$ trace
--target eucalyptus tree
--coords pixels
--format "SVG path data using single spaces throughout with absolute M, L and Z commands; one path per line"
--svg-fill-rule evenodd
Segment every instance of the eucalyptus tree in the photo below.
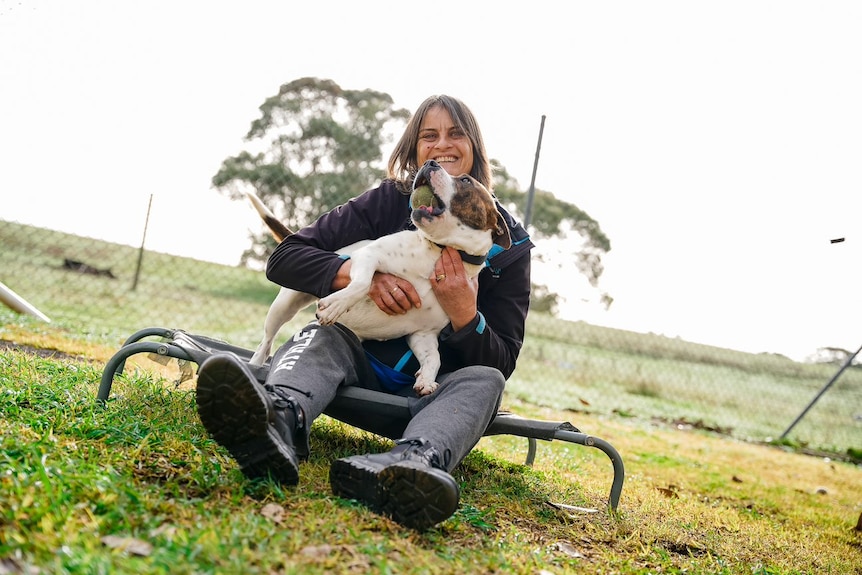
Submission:
M 329 79 L 302 78 L 282 85 L 277 94 L 267 98 L 259 108 L 260 116 L 253 121 L 245 138 L 246 148 L 236 155 L 226 158 L 211 181 L 216 188 L 234 199 L 241 198 L 247 190 L 253 190 L 288 227 L 295 229 L 306 225 L 323 213 L 376 184 L 386 174 L 381 152 L 395 134 L 399 135 L 411 111 L 394 107 L 391 97 L 387 94 L 371 90 L 345 90 Z M 243 257 L 243 261 L 264 259 L 273 246 L 271 238 L 262 233 Z

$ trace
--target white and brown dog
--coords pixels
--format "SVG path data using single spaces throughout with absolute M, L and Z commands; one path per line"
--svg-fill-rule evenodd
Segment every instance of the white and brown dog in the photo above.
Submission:
M 437 301 L 429 279 L 443 247 L 450 246 L 461 251 L 467 275 L 472 279 L 481 271 L 487 254 L 494 243 L 505 249 L 511 246 L 509 231 L 489 191 L 469 175 L 451 176 L 435 161 L 429 160 L 417 173 L 411 198 L 411 219 L 416 228 L 357 243 L 339 250 L 339 254 L 349 254 L 352 262 L 348 286 L 319 300 L 316 315 L 321 326 L 339 322 L 351 330 L 361 340 L 373 339 L 384 340 L 405 336 L 420 365 L 413 388 L 420 395 L 430 394 L 437 389 L 436 377 L 441 364 L 437 336 L 449 320 Z M 368 295 L 374 272 L 390 273 L 409 281 L 421 296 L 422 306 L 391 317 L 381 310 Z M 262 365 L 269 356 L 275 337 L 280 328 L 300 310 L 315 301 L 315 296 L 283 287 L 269 309 L 265 322 L 263 339 L 250 361 L 251 365 Z M 253 193 L 249 198 L 275 237 L 279 240 L 291 234 Z

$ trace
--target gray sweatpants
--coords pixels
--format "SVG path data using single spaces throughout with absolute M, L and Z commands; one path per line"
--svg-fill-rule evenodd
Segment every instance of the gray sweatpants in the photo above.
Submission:
M 437 377 L 439 388 L 428 396 L 418 397 L 409 385 L 398 391 L 398 395 L 408 397 L 412 418 L 404 433 L 404 439 L 423 438 L 440 451 L 448 472 L 456 467 L 481 438 L 500 406 L 505 380 L 500 371 L 495 368 L 484 366 L 469 366 Z M 339 325 L 324 327 L 313 321 L 276 351 L 266 383 L 290 388 L 304 411 L 308 425 L 321 414 L 335 396 L 339 385 L 352 385 L 388 393 L 394 393 L 381 386 L 359 341 L 353 333 Z

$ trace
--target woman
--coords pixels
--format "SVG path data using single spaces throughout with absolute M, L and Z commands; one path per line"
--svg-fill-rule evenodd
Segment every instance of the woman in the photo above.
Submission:
M 523 227 L 498 206 L 509 226 L 513 244 L 509 250 L 491 253 L 476 282 L 467 279 L 457 250 L 444 247 L 430 279 L 434 293 L 451 322 L 440 334 L 441 369 L 436 393 L 415 398 L 412 374 L 419 368 L 404 339 L 361 342 L 340 324 L 324 327 L 313 321 L 275 352 L 266 384 L 260 385 L 244 363 L 229 353 L 210 357 L 200 368 L 197 389 L 198 412 L 207 431 L 234 456 L 246 477 L 270 477 L 288 485 L 298 483 L 298 461 L 308 457 L 308 428 L 333 399 L 340 385 L 354 385 L 409 397 L 412 419 L 390 453 L 356 455 L 334 461 L 329 472 L 334 494 L 355 499 L 407 526 L 422 530 L 449 518 L 458 507 L 458 484 L 449 473 L 477 443 L 499 408 L 506 379 L 513 373 L 523 340 L 530 295 L 530 240 Z M 480 130 L 472 112 L 457 98 L 443 95 L 428 97 L 414 113 L 388 162 L 388 176 L 381 184 L 329 212 L 285 240 L 274 250 L 267 263 L 267 277 L 276 284 L 323 297 L 348 285 L 351 261 L 333 252 L 344 246 L 411 228 L 409 198 L 413 177 L 426 160 L 435 159 L 451 176 L 468 173 L 491 190 L 491 169 Z M 376 272 L 368 295 L 389 315 L 402 314 L 421 303 L 415 288 L 407 280 Z

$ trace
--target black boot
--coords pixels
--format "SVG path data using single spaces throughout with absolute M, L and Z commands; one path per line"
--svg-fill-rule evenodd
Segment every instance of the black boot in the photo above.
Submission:
M 308 455 L 307 433 L 302 410 L 294 398 L 283 388 L 260 384 L 244 362 L 232 354 L 216 354 L 204 361 L 199 369 L 196 393 L 197 408 L 202 423 L 213 439 L 228 450 L 248 478 L 263 478 L 269 476 L 283 484 L 294 485 L 298 483 L 298 458 L 306 459 Z
M 419 530 L 424 530 L 449 518 L 457 509 L 459 502 L 459 489 L 456 481 L 445 469 L 438 450 L 422 439 L 398 440 L 396 447 L 389 453 L 357 455 L 334 461 L 330 469 L 330 485 L 336 495 L 361 501 L 374 510 L 390 517 L 402 525 Z

